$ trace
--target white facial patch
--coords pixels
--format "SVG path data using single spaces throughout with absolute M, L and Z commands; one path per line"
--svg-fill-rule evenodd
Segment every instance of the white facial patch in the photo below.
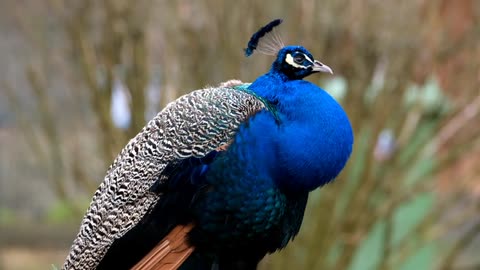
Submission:
M 311 59 L 305 54 L 304 55 L 305 57 L 307 61 L 309 61 L 313 66 L 314 62 L 312 59 Z
M 305 66 L 295 63 L 292 55 L 287 53 L 285 61 L 292 66 L 298 68 L 307 69 L 311 66 Z M 302 53 L 305 57 L 305 59 L 311 63 L 313 66 L 313 61 L 306 55 Z

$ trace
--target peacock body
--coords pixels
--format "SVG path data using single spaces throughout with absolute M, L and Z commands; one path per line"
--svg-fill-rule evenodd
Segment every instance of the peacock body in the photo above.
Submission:
M 196 249 L 182 265 L 180 269 L 255 269 L 259 261 L 267 254 L 282 248 L 299 232 L 309 192 L 333 180 L 344 167 L 352 151 L 353 133 L 346 113 L 330 95 L 315 85 L 301 79 L 315 72 L 331 72 L 330 68 L 315 60 L 307 50 L 300 46 L 284 46 L 274 34 L 276 59 L 268 72 L 250 84 L 202 89 L 186 95 L 171 103 L 147 124 L 143 130 L 128 143 L 111 166 L 103 182 L 96 191 L 63 269 L 129 269 L 178 225 L 195 224 L 188 236 L 188 243 Z M 281 21 L 276 20 L 259 30 L 252 38 L 246 51 L 247 56 L 256 49 L 269 54 L 273 46 L 262 46 L 261 40 L 266 38 Z

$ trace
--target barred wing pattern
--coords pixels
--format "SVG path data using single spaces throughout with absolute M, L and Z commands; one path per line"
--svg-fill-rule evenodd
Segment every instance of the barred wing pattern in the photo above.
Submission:
M 147 124 L 138 135 L 133 138 L 120 153 L 108 170 L 104 180 L 94 194 L 91 204 L 84 217 L 78 234 L 62 269 L 95 269 L 114 241 L 119 238 L 136 225 L 155 203 L 160 196 L 148 191 L 157 179 L 161 181 L 169 177 L 161 174 L 167 165 L 189 157 L 202 157 L 215 149 L 224 147 L 230 143 L 240 124 L 265 107 L 261 100 L 246 92 L 225 87 L 199 89 L 183 96 L 171 103 Z

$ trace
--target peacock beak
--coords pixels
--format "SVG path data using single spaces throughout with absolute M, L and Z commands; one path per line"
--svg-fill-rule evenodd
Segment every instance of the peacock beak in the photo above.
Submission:
M 312 70 L 315 72 L 326 72 L 332 74 L 334 74 L 333 73 L 332 69 L 328 66 L 316 60 L 315 59 L 314 64 Z

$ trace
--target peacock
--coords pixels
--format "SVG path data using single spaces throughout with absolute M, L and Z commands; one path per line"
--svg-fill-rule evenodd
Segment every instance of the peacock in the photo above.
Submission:
M 339 104 L 325 91 L 314 84 L 303 79 L 311 74 L 322 72 L 333 73 L 331 68 L 317 60 L 302 46 L 285 46 L 276 31 L 282 20 L 277 19 L 260 28 L 251 38 L 245 51 L 247 57 L 255 51 L 276 57 L 269 71 L 250 84 L 233 81 L 217 86 L 194 91 L 170 103 L 143 128 L 123 149 L 108 170 L 106 176 L 96 191 L 62 269 L 130 269 L 160 242 L 178 228 L 188 228 L 182 238 L 189 251 L 178 263 L 179 269 L 256 269 L 259 262 L 265 255 L 284 248 L 299 232 L 310 192 L 332 181 L 346 165 L 352 151 L 354 136 L 348 116 Z

